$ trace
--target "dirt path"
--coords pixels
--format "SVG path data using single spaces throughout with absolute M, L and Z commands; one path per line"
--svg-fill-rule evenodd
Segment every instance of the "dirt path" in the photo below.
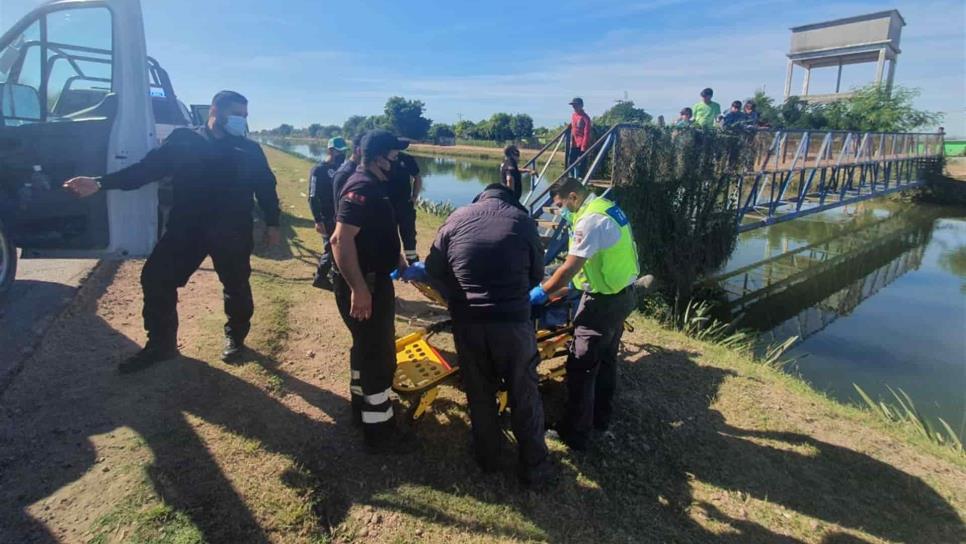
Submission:
M 484 478 L 466 453 L 467 421 L 461 392 L 448 387 L 420 428 L 421 452 L 400 458 L 364 455 L 348 414 L 346 361 L 348 341 L 330 294 L 309 287 L 316 238 L 299 195 L 306 164 L 275 152 L 270 153 L 286 206 L 287 249 L 254 257 L 256 313 L 251 343 L 256 355 L 247 363 L 232 367 L 217 361 L 223 317 L 217 280 L 207 263 L 180 294 L 182 359 L 129 376 L 117 376 L 113 366 L 141 343 L 139 261 L 99 269 L 67 311 L 50 328 L 44 342 L 0 400 L 7 416 L 0 424 L 0 542 L 512 542 L 535 541 L 562 542 L 961 542 L 965 539 L 966 462 L 959 456 L 922 443 L 860 411 L 834 404 L 794 380 L 719 347 L 698 343 L 642 320 L 627 338 L 618 423 L 589 454 L 571 454 L 555 441 L 550 445 L 565 469 L 562 483 L 549 494 L 528 493 L 516 486 L 511 465 L 504 474 Z M 399 290 L 397 334 L 440 313 L 406 285 Z M 422 216 L 420 231 L 423 254 L 437 222 Z M 549 411 L 558 410 L 559 386 L 549 390 Z

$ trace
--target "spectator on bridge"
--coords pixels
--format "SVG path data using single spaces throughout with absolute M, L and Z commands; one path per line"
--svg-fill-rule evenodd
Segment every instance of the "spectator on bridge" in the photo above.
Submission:
M 745 118 L 744 123 L 746 128 L 753 129 L 757 128 L 759 125 L 759 114 L 756 110 L 756 105 L 753 101 L 749 100 L 745 102 L 743 111 L 744 111 Z
M 501 183 L 510 188 L 514 195 L 518 203 L 522 196 L 522 174 L 532 174 L 535 172 L 527 168 L 522 169 L 519 167 L 520 151 L 517 146 L 510 144 L 504 150 L 505 159 L 500 167 Z
M 572 115 L 571 126 L 571 146 L 568 159 L 568 163 L 573 166 L 572 176 L 578 178 L 582 178 L 583 174 L 583 160 L 578 165 L 577 159 L 586 152 L 592 143 L 592 122 L 590 117 L 584 110 L 584 103 L 581 97 L 575 97 L 569 104 L 572 106 L 574 111 Z
M 712 101 L 713 91 L 711 88 L 706 88 L 700 92 L 701 100 L 692 107 L 694 125 L 700 128 L 713 128 L 717 118 L 721 113 L 720 105 L 716 102 Z
M 742 103 L 739 99 L 731 103 L 730 110 L 723 116 L 723 128 L 730 128 L 737 127 L 744 124 L 745 120 L 745 116 L 742 110 Z
M 693 112 L 691 108 L 685 106 L 680 112 L 678 120 L 674 123 L 674 128 L 687 128 L 692 126 L 693 122 Z

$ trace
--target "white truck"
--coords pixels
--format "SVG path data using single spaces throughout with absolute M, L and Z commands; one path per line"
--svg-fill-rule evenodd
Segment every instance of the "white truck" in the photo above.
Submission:
M 122 258 L 148 255 L 157 240 L 162 213 L 157 183 L 133 192 L 107 191 L 86 199 L 75 199 L 60 188 L 62 181 L 77 175 L 96 175 L 112 172 L 139 160 L 175 127 L 203 122 L 205 107 L 193 106 L 190 112 L 177 98 L 166 71 L 147 54 L 139 0 L 55 0 L 42 5 L 21 19 L 0 37 L 0 297 L 12 286 L 16 272 L 17 248 L 21 249 L 21 258 L 72 257 Z

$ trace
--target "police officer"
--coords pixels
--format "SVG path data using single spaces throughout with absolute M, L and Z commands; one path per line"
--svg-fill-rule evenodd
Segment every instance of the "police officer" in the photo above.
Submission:
M 207 124 L 196 129 L 178 128 L 160 146 L 151 151 L 138 163 L 100 178 L 78 177 L 64 182 L 65 189 L 82 198 L 103 190 L 133 190 L 170 175 L 173 189 L 173 202 L 164 233 L 144 265 L 141 276 L 144 297 L 143 318 L 149 341 L 141 351 L 119 365 L 120 372 L 131 372 L 177 356 L 177 289 L 184 286 L 206 257 L 210 256 L 223 288 L 224 310 L 228 318 L 224 328 L 226 339 L 222 359 L 231 363 L 241 357 L 254 309 L 249 281 L 251 271 L 250 256 L 253 248 L 252 219 L 253 193 L 264 213 L 266 243 L 274 246 L 280 239 L 278 226 L 280 213 L 275 178 L 259 145 L 247 138 L 248 101 L 235 91 L 221 91 L 213 97 Z
M 337 136 L 329 139 L 327 146 L 328 157 L 313 167 L 309 175 L 309 192 L 308 200 L 315 223 L 315 229 L 323 237 L 323 249 L 314 278 L 313 286 L 322 289 L 332 289 L 331 281 L 329 277 L 332 265 L 332 252 L 330 242 L 330 237 L 335 227 L 335 206 L 333 196 L 333 179 L 338 169 L 345 160 L 345 154 L 348 149 L 344 138 Z
M 510 187 L 492 183 L 469 205 L 456 210 L 440 228 L 425 265 L 426 274 L 444 285 L 449 294 L 448 303 L 453 322 L 453 333 L 469 405 L 476 461 L 486 473 L 498 469 L 502 437 L 495 400 L 497 392 L 504 387 L 508 390 L 513 432 L 519 446 L 519 476 L 524 485 L 541 485 L 551 478 L 552 471 L 544 436 L 544 415 L 536 369 L 540 362 L 527 292 L 544 278 L 543 251 L 535 224 Z M 420 268 L 417 262 L 407 272 Z
M 361 139 L 362 162 L 356 172 L 349 177 L 342 189 L 332 241 L 337 270 L 334 276 L 335 297 L 341 315 L 352 336 L 350 359 L 351 376 L 350 388 L 354 421 L 362 423 L 365 445 L 373 453 L 404 451 L 413 444 L 396 429 L 390 392 L 396 363 L 394 326 L 395 312 L 394 288 L 390 275 L 395 268 L 405 272 L 407 264 L 401 253 L 397 225 L 392 204 L 388 198 L 387 184 L 391 167 L 390 152 L 403 149 L 406 145 L 386 130 L 373 130 Z
M 614 202 L 594 195 L 577 179 L 565 178 L 550 188 L 554 203 L 571 225 L 568 255 L 565 261 L 550 278 L 531 290 L 530 299 L 533 304 L 546 303 L 549 294 L 567 287 L 571 282 L 583 292 L 574 319 L 575 328 L 574 337 L 566 364 L 568 397 L 565 418 L 556 429 L 560 437 L 571 449 L 586 449 L 591 429 L 606 431 L 610 423 L 617 378 L 617 357 L 624 321 L 634 308 L 632 286 L 639 274 L 639 264 L 633 235 L 626 215 Z
M 399 226 L 399 234 L 402 240 L 405 257 L 410 264 L 419 260 L 416 248 L 416 229 L 415 222 L 416 218 L 415 203 L 422 188 L 422 181 L 419 167 L 416 161 L 411 155 L 394 150 L 390 157 L 392 164 L 389 181 L 389 194 L 393 204 Z M 408 141 L 402 141 L 403 145 L 408 147 Z

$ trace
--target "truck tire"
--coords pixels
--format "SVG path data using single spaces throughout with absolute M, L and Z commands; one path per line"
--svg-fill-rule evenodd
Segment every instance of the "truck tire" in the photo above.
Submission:
M 2 221 L 0 221 L 0 299 L 2 299 L 13 283 L 16 275 L 17 261 L 17 253 L 12 240 Z

